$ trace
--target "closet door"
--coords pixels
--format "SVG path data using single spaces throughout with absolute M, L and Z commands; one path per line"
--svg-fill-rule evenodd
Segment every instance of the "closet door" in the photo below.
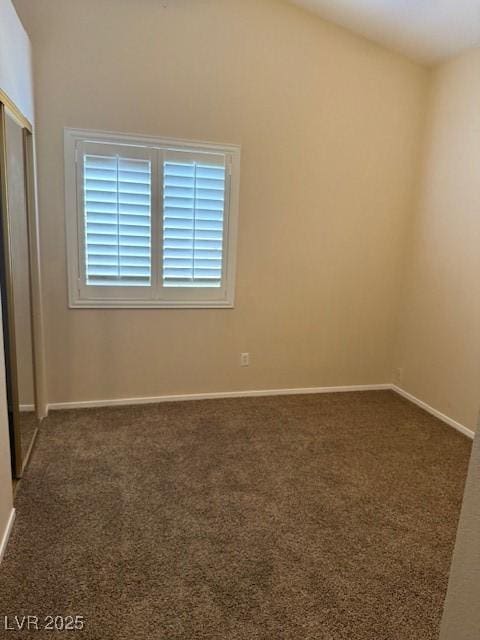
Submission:
M 31 291 L 31 275 L 27 191 L 26 130 L 3 108 L 2 126 L 3 148 L 3 160 L 1 164 L 3 192 L 2 223 L 3 247 L 2 274 L 1 278 L 4 334 L 7 342 L 6 351 L 8 399 L 14 476 L 21 476 L 33 444 L 38 425 L 36 411 Z

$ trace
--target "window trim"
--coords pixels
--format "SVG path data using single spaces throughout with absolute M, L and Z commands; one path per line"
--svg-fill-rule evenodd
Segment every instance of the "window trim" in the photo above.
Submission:
M 162 308 L 233 308 L 235 292 L 236 251 L 238 224 L 240 165 L 240 146 L 169 138 L 160 138 L 143 135 L 65 128 L 64 133 L 65 207 L 66 240 L 67 250 L 68 302 L 69 308 Z M 195 298 L 187 297 L 188 287 L 182 292 L 180 287 L 176 290 L 180 296 L 175 299 L 153 297 L 149 299 L 120 298 L 85 298 L 88 287 L 82 279 L 83 274 L 81 252 L 82 236 L 77 226 L 83 222 L 81 190 L 77 177 L 77 167 L 78 149 L 84 142 L 93 142 L 103 144 L 121 144 L 152 149 L 161 149 L 167 152 L 183 152 L 188 151 L 201 154 L 225 154 L 230 161 L 227 181 L 229 188 L 224 192 L 229 206 L 225 208 L 224 251 L 224 294 L 222 298 L 201 299 L 201 295 Z M 160 225 L 152 216 L 152 233 Z M 155 198 L 159 198 L 161 194 L 152 195 L 152 207 Z M 161 185 L 153 191 L 161 190 Z

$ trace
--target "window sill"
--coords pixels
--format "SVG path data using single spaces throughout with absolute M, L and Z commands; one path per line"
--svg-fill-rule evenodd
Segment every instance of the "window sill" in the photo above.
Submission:
M 231 301 L 185 301 L 181 302 L 175 301 L 137 301 L 133 300 L 127 301 L 110 300 L 112 301 L 100 300 L 70 300 L 68 306 L 71 309 L 217 309 L 233 309 L 235 304 Z

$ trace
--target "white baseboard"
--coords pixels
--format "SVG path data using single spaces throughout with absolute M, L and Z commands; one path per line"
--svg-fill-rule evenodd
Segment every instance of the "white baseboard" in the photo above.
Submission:
M 474 432 L 465 426 L 446 415 L 435 409 L 429 405 L 396 385 L 391 385 L 390 388 L 398 394 L 420 407 L 429 413 L 447 424 L 471 439 L 475 436 Z
M 333 393 L 386 390 L 391 390 L 402 396 L 473 440 L 474 435 L 473 431 L 425 403 L 396 385 L 389 383 L 381 384 L 320 387 L 294 388 L 237 391 L 227 392 L 186 394 L 126 398 L 50 403 L 47 408 L 47 416 L 49 410 L 57 410 L 122 406 L 176 402 L 196 400 L 277 396 Z
M 33 404 L 20 404 L 19 407 L 19 411 L 22 412 L 33 412 L 35 409 L 35 405 Z
M 13 526 L 15 518 L 15 508 L 12 508 L 7 524 L 4 531 L 3 536 L 0 543 L 0 563 L 2 562 L 6 549 L 8 542 Z
M 171 395 L 148 397 L 125 398 L 105 400 L 51 403 L 47 406 L 49 410 L 88 408 L 116 406 L 121 406 L 197 400 L 271 396 L 317 394 L 330 393 L 364 391 L 387 390 L 392 386 L 388 384 L 359 385 L 324 387 L 290 388 L 259 390 L 253 390 L 226 392 Z

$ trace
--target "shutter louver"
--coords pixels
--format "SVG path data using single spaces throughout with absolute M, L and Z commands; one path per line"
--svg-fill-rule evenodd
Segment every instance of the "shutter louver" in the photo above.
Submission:
M 225 166 L 191 161 L 173 161 L 167 160 L 164 165 L 163 214 L 163 286 L 168 287 L 200 287 L 217 288 L 222 286 L 223 241 L 224 231 L 225 190 Z
M 117 155 L 105 156 L 88 154 L 84 156 L 84 194 L 86 281 L 87 285 L 124 286 L 150 286 L 151 282 L 151 164 L 149 160 L 124 158 Z

